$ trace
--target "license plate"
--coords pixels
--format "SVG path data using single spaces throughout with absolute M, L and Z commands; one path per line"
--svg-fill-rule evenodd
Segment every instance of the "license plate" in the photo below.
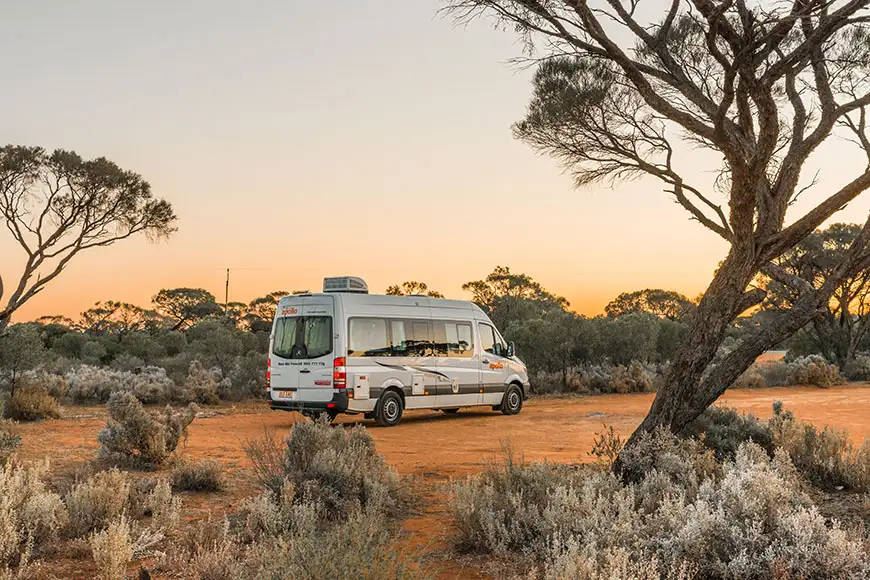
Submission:
M 292 400 L 294 397 L 294 391 L 275 391 L 277 400 Z

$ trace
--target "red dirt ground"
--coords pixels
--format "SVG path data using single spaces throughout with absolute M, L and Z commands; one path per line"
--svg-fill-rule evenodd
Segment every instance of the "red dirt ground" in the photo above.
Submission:
M 419 512 L 405 521 L 406 545 L 426 552 L 426 568 L 438 578 L 477 578 L 488 577 L 473 559 L 455 558 L 448 548 L 451 531 L 450 515 L 446 505 L 444 484 L 452 477 L 474 473 L 498 455 L 503 441 L 510 441 L 513 449 L 527 460 L 547 459 L 552 462 L 587 461 L 594 434 L 606 423 L 626 437 L 646 414 L 654 394 L 638 394 L 531 399 L 518 416 L 507 417 L 486 408 L 463 410 L 453 417 L 432 411 L 409 411 L 399 427 L 370 429 L 380 451 L 401 474 L 413 476 L 424 502 Z M 242 444 L 262 434 L 267 428 L 283 435 L 300 416 L 266 409 L 262 403 L 252 402 L 233 406 L 225 405 L 207 409 L 193 424 L 182 454 L 189 459 L 216 459 L 227 465 L 229 484 L 227 492 L 215 494 L 184 494 L 185 518 L 198 518 L 211 511 L 218 513 L 234 508 L 241 499 L 257 491 Z M 859 444 L 870 435 L 870 385 L 853 385 L 824 389 L 812 387 L 791 387 L 728 391 L 720 402 L 767 418 L 774 400 L 780 400 L 802 420 L 848 430 L 853 440 Z M 22 460 L 50 459 L 53 474 L 68 474 L 84 467 L 92 459 L 97 446 L 96 435 L 105 422 L 103 407 L 66 407 L 62 419 L 24 425 L 18 429 L 23 439 Z M 83 553 L 57 562 L 45 562 L 41 575 L 48 577 L 90 578 L 94 569 Z M 355 423 L 361 420 L 351 416 L 339 418 L 338 423 Z

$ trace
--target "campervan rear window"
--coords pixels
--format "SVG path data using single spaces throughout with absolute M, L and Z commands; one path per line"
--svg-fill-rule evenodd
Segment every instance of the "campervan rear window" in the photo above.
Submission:
M 332 317 L 328 316 L 289 316 L 276 319 L 273 348 L 273 353 L 277 356 L 288 359 L 313 359 L 325 356 L 332 352 Z

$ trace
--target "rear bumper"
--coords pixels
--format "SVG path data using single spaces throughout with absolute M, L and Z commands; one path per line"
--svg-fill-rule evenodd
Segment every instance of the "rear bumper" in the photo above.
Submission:
M 338 413 L 347 411 L 348 407 L 348 398 L 346 393 L 342 392 L 336 392 L 330 401 L 326 402 L 302 401 L 280 401 L 269 399 L 268 403 L 271 409 L 275 410 L 296 411 L 326 411 Z

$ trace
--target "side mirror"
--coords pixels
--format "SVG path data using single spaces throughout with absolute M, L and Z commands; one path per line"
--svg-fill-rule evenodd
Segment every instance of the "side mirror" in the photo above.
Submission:
M 506 355 L 509 359 L 510 358 L 514 357 L 516 353 L 516 349 L 515 344 L 513 341 L 508 342 L 508 343 Z

